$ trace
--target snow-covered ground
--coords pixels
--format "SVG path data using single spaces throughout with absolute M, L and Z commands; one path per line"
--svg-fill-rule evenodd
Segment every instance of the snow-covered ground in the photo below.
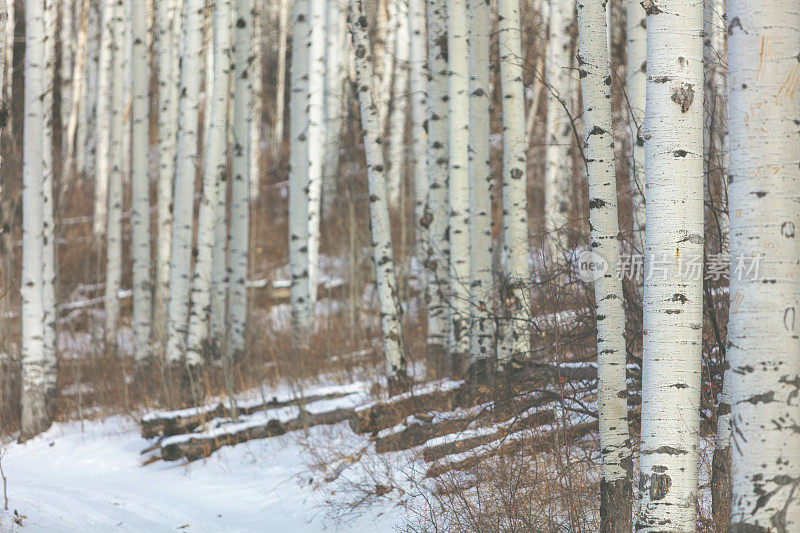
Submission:
M 386 503 L 363 509 L 356 521 L 339 524 L 327 520 L 323 501 L 331 494 L 306 466 L 309 460 L 300 432 L 221 449 L 206 460 L 189 464 L 157 462 L 143 467 L 140 452 L 150 443 L 140 437 L 137 423 L 122 416 L 105 420 L 57 424 L 46 433 L 24 444 L 7 444 L 2 455 L 2 466 L 8 480 L 9 511 L 0 515 L 0 531 L 96 532 L 117 531 L 158 532 L 162 531 L 303 533 L 320 531 L 391 532 L 402 518 L 400 509 Z M 25 517 L 21 528 L 12 521 L 14 510 Z M 310 438 L 314 441 L 314 433 L 331 429 L 312 428 Z

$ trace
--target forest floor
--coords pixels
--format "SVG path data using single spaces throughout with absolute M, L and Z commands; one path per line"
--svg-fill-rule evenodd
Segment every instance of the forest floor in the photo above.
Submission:
M 43 531 L 73 532 L 146 531 L 246 532 L 267 530 L 279 533 L 330 531 L 367 532 L 392 531 L 401 518 L 401 512 L 387 501 L 360 510 L 358 517 L 344 523 L 335 522 L 326 511 L 326 488 L 317 483 L 309 462 L 308 442 L 318 434 L 332 428 L 311 428 L 308 434 L 291 433 L 268 439 L 255 440 L 220 450 L 207 459 L 190 463 L 158 462 L 144 466 L 140 453 L 149 443 L 141 437 L 138 422 L 117 415 L 102 421 L 58 423 L 44 434 L 23 444 L 7 444 L 1 462 L 7 479 L 8 509 L 0 515 L 0 531 L 38 532 Z M 21 527 L 13 521 L 15 512 L 24 516 Z

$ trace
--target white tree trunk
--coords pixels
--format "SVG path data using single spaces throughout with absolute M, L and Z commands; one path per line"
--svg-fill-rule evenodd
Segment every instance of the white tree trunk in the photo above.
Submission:
M 756 3 L 740 0 L 727 1 L 730 136 L 731 302 L 728 351 L 731 383 L 732 469 L 731 531 L 800 531 L 800 501 L 797 490 L 800 477 L 800 434 L 798 430 L 797 385 L 800 380 L 800 340 L 798 336 L 797 309 L 800 290 L 798 279 L 800 210 L 798 206 L 800 145 L 797 125 L 800 120 L 800 93 L 797 89 L 800 42 L 800 6 L 794 0 L 767 0 Z M 735 275 L 736 264 L 761 256 L 757 276 Z
M 622 281 L 618 276 L 620 261 L 620 239 L 614 159 L 614 143 L 612 127 L 611 84 L 607 82 L 611 76 L 607 43 L 608 27 L 604 0 L 584 0 L 578 2 L 579 60 L 584 109 L 584 154 L 588 171 L 589 191 L 589 208 L 592 252 L 604 260 L 608 270 L 594 279 L 597 332 L 598 382 L 598 401 L 601 460 L 600 502 L 601 530 L 605 532 L 629 533 L 631 529 L 632 461 L 627 415 L 625 317 Z
M 566 250 L 565 230 L 569 220 L 572 167 L 570 155 L 572 142 L 572 126 L 564 106 L 571 107 L 572 100 L 571 51 L 572 44 L 570 28 L 575 10 L 575 0 L 550 1 L 549 38 L 547 48 L 547 59 L 545 63 L 545 75 L 547 83 L 547 100 L 546 139 L 544 193 L 545 244 L 550 261 L 556 261 L 564 255 Z
M 174 215 L 170 265 L 167 334 L 167 361 L 172 364 L 179 362 L 185 357 L 189 314 L 190 283 L 192 252 L 193 210 L 197 162 L 198 124 L 198 110 L 203 60 L 203 42 L 204 0 L 186 0 L 184 12 L 185 26 L 183 52 L 181 56 L 180 88 L 178 106 L 178 129 L 173 217 Z
M 25 19 L 26 30 L 24 126 L 23 181 L 22 203 L 23 221 L 23 245 L 21 291 L 21 323 L 22 327 L 21 350 L 21 438 L 28 438 L 47 429 L 52 422 L 47 399 L 47 365 L 44 342 L 44 310 L 42 305 L 44 236 L 43 191 L 42 133 L 44 124 L 42 95 L 45 91 L 45 45 L 44 0 L 26 0 Z
M 150 77 L 147 41 L 147 15 L 145 2 L 133 2 L 132 32 L 134 49 L 132 71 L 133 88 L 132 109 L 132 201 L 131 229 L 132 233 L 133 291 L 134 358 L 138 362 L 147 362 L 151 355 L 151 288 L 150 273 L 151 259 L 150 234 L 149 136 L 149 83 Z
M 379 115 L 373 94 L 372 62 L 366 18 L 363 14 L 362 0 L 354 0 L 350 17 L 350 25 L 355 53 L 355 61 L 364 145 L 366 155 L 368 186 L 370 198 L 370 216 L 376 281 L 380 310 L 382 335 L 387 377 L 390 391 L 405 389 L 408 385 L 406 362 L 403 354 L 401 325 L 398 312 L 399 306 L 394 266 L 386 185 L 385 166 L 382 151 L 382 142 L 379 126 Z
M 72 73 L 71 100 L 68 104 L 68 115 L 67 122 L 63 124 L 65 129 L 64 140 L 66 144 L 63 166 L 63 179 L 69 180 L 75 171 L 82 172 L 85 159 L 82 155 L 85 153 L 87 114 L 85 97 L 86 93 L 86 61 L 88 12 L 90 7 L 89 0 L 81 0 L 80 19 L 77 36 L 77 44 Z
M 252 108 L 250 122 L 249 141 L 249 189 L 250 201 L 258 200 L 261 178 L 260 166 L 261 146 L 261 130 L 263 103 L 264 97 L 262 93 L 262 72 L 264 43 L 263 42 L 263 22 L 262 11 L 264 4 L 254 7 L 252 14 L 252 65 L 250 74 L 252 83 Z
M 53 400 L 57 393 L 57 328 L 56 277 L 57 273 L 54 196 L 54 173 L 53 138 L 54 104 L 53 92 L 55 87 L 56 61 L 56 42 L 58 11 L 56 0 L 45 0 L 44 20 L 46 37 L 44 45 L 45 63 L 44 90 L 42 97 L 43 114 L 42 145 L 43 180 L 42 184 L 43 218 L 43 273 L 42 302 L 44 313 L 44 345 L 47 364 L 47 383 L 48 399 Z
M 7 120 L 8 107 L 6 103 L 6 89 L 9 84 L 6 80 L 10 80 L 11 76 L 6 74 L 7 56 L 6 51 L 0 51 L 0 110 L 6 117 L 3 121 Z M 7 31 L 7 22 L 9 18 L 9 12 L 6 0 L 0 0 L 0 43 L 7 45 L 6 37 Z M 0 165 L 2 165 L 2 156 L 0 156 Z M 1 126 L 5 127 L 5 123 Z
M 446 41 L 447 37 L 447 12 L 445 0 L 427 0 L 428 28 L 428 58 L 429 74 L 427 112 L 428 199 L 423 221 L 429 232 L 429 246 L 426 256 L 426 268 L 428 272 L 428 333 L 426 354 L 431 372 L 441 374 L 445 369 L 445 351 L 449 340 L 451 328 L 451 315 L 448 303 L 450 248 L 448 232 L 449 211 L 448 192 L 448 146 L 447 99 L 448 95 L 447 76 L 448 69 Z
M 470 107 L 469 96 L 468 9 L 466 0 L 447 0 L 448 40 L 448 148 L 449 207 L 450 267 L 450 289 L 449 293 L 453 322 L 450 350 L 457 374 L 464 356 L 468 354 L 470 325 L 469 314 L 470 243 L 469 224 L 469 111 Z
M 415 270 L 424 295 L 426 290 L 425 275 L 422 266 L 427 248 L 427 229 L 424 224 L 425 210 L 428 194 L 428 168 L 425 125 L 427 105 L 427 41 L 425 0 L 409 0 L 409 39 L 410 43 L 409 60 L 410 128 L 411 154 L 410 164 L 414 181 L 414 211 L 415 243 L 414 252 Z
M 273 138 L 274 145 L 277 149 L 282 143 L 284 136 L 285 97 L 286 75 L 286 56 L 288 29 L 288 16 L 290 9 L 290 0 L 279 0 L 278 61 L 276 80 L 276 99 L 275 118 Z
M 307 136 L 309 189 L 308 194 L 308 266 L 309 288 L 309 307 L 312 313 L 316 305 L 319 274 L 320 217 L 324 155 L 324 111 L 325 95 L 324 91 L 325 73 L 325 15 L 326 11 L 325 0 L 309 0 L 308 16 L 310 25 L 307 44 L 308 52 L 308 109 Z
M 627 66 L 626 87 L 628 116 L 631 148 L 629 169 L 632 213 L 632 241 L 636 250 L 644 251 L 645 207 L 644 198 L 645 185 L 644 142 L 641 133 L 645 110 L 647 71 L 646 13 L 639 0 L 626 0 L 627 14 Z
M 469 69 L 469 198 L 471 216 L 469 220 L 470 248 L 470 274 L 469 293 L 470 315 L 473 321 L 470 330 L 470 363 L 471 373 L 480 379 L 484 379 L 494 355 L 493 319 L 492 222 L 492 178 L 490 166 L 490 36 L 488 22 L 491 18 L 491 5 L 484 0 L 470 0 Z
M 346 14 L 344 0 L 326 0 L 326 33 L 325 98 L 325 126 L 324 130 L 325 142 L 323 173 L 322 210 L 323 214 L 330 214 L 333 207 L 336 194 L 340 160 L 339 157 L 342 114 L 344 108 L 343 95 L 343 89 L 345 66 L 343 61 L 345 25 Z
M 97 95 L 95 121 L 95 165 L 96 170 L 94 196 L 94 222 L 93 227 L 95 238 L 101 239 L 106 230 L 108 199 L 108 191 L 111 161 L 111 137 L 110 133 L 112 97 L 113 39 L 113 11 L 116 0 L 104 0 L 102 9 L 100 37 L 100 45 L 97 75 Z
M 177 144 L 178 100 L 180 83 L 179 59 L 183 21 L 183 0 L 156 0 L 158 13 L 156 18 L 157 28 L 158 80 L 158 114 L 159 156 L 157 186 L 157 234 L 154 301 L 153 306 L 153 334 L 157 353 L 162 356 L 166 354 L 167 324 L 167 313 L 169 298 L 170 261 L 172 242 L 173 214 L 173 194 Z
M 291 145 L 289 187 L 289 254 L 291 277 L 291 287 L 290 291 L 293 343 L 296 348 L 307 344 L 310 325 L 309 292 L 309 255 L 308 251 L 309 213 L 308 196 L 309 186 L 308 149 L 308 137 L 306 133 L 308 122 L 308 50 L 306 46 L 306 40 L 309 29 L 308 12 L 309 0 L 294 0 L 291 74 L 290 105 L 290 133 Z
M 82 59 L 85 64 L 85 78 L 81 84 L 79 108 L 75 136 L 75 147 L 74 162 L 76 171 L 92 176 L 94 167 L 90 165 L 95 155 L 95 137 L 91 133 L 95 131 L 94 120 L 96 113 L 96 108 L 93 104 L 97 94 L 97 75 L 100 27 L 99 13 L 100 7 L 96 2 L 89 2 L 85 0 L 82 15 L 82 34 L 80 38 L 85 39 L 86 43 Z
M 213 91 L 209 92 L 210 104 L 210 125 L 205 153 L 202 193 L 198 219 L 197 252 L 191 294 L 191 306 L 189 323 L 187 365 L 203 365 L 206 355 L 216 355 L 221 347 L 217 344 L 220 338 L 212 338 L 208 343 L 209 321 L 211 310 L 212 261 L 214 252 L 219 201 L 227 173 L 226 149 L 228 133 L 227 128 L 227 111 L 233 50 L 230 33 L 231 27 L 232 0 L 218 0 L 215 6 L 213 20 L 214 29 L 213 50 L 214 56 Z
M 249 232 L 249 177 L 248 162 L 250 122 L 255 118 L 251 115 L 253 50 L 252 41 L 253 18 L 252 14 L 253 0 L 236 0 L 234 57 L 233 132 L 234 141 L 232 162 L 231 205 L 229 233 L 230 252 L 228 305 L 229 319 L 229 328 L 226 353 L 236 359 L 243 355 L 246 347 L 247 305 L 246 281 L 248 272 Z
M 125 92 L 124 65 L 126 61 L 123 38 L 125 19 L 125 6 L 122 0 L 114 0 L 112 44 L 113 52 L 111 122 L 111 168 L 108 186 L 107 231 L 105 301 L 105 342 L 107 350 L 115 350 L 120 315 L 118 294 L 121 287 L 122 273 L 122 216 L 123 184 L 128 170 L 124 165 L 124 158 L 125 145 L 124 141 L 125 119 Z
M 703 127 L 702 0 L 659 0 L 644 3 L 647 13 L 647 104 L 643 131 L 647 182 L 646 196 L 647 210 L 645 255 L 643 384 L 638 531 L 697 531 L 697 517 L 702 329 L 702 266 L 698 273 L 687 266 L 703 260 Z
M 519 8 L 516 0 L 499 0 L 498 5 L 498 24 L 501 84 L 503 108 L 503 200 L 504 248 L 506 264 L 503 297 L 507 301 L 498 349 L 498 360 L 501 366 L 505 366 L 514 358 L 526 358 L 530 353 L 529 318 L 530 314 L 528 290 L 530 279 L 527 203 L 527 183 L 525 133 L 524 90 L 522 76 Z
M 77 41 L 74 29 L 74 21 L 76 5 L 75 0 L 61 0 L 60 5 L 61 22 L 60 35 L 60 56 L 61 62 L 60 71 L 61 107 L 60 112 L 62 128 L 66 126 L 69 120 L 71 110 L 73 85 L 73 67 L 76 60 L 76 50 L 75 45 Z M 68 143 L 62 141 L 62 146 L 66 147 Z
M 404 164 L 406 129 L 409 68 L 409 61 L 408 4 L 407 0 L 389 0 L 392 10 L 393 18 L 390 22 L 391 31 L 394 41 L 392 46 L 394 71 L 391 99 L 388 103 L 388 172 L 387 181 L 390 205 L 400 206 Z

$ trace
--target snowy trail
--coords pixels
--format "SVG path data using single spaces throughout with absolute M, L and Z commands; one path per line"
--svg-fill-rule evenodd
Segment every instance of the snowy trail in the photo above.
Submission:
M 159 532 L 163 531 L 230 532 L 270 531 L 280 533 L 337 531 L 336 524 L 326 523 L 321 505 L 326 489 L 312 490 L 312 477 L 305 466 L 307 458 L 297 434 L 249 442 L 220 450 L 207 460 L 187 465 L 159 462 L 144 467 L 139 453 L 148 443 L 138 435 L 138 425 L 119 416 L 103 422 L 86 422 L 82 433 L 79 423 L 58 424 L 45 434 L 24 444 L 9 444 L 1 458 L 8 481 L 9 508 L 27 516 L 23 529 L 13 525 L 8 512 L 0 517 L 0 531 L 96 532 L 115 531 Z M 376 506 L 355 522 L 344 525 L 338 530 L 352 532 L 392 531 L 400 516 L 387 506 Z

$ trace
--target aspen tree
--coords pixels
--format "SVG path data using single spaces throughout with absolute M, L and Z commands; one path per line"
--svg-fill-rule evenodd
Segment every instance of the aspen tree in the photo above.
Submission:
M 185 355 L 189 314 L 189 308 L 195 180 L 197 161 L 198 125 L 198 108 L 203 52 L 202 36 L 204 13 L 204 0 L 186 0 L 184 12 L 185 26 L 183 52 L 181 57 L 180 88 L 178 106 L 178 129 L 175 183 L 174 187 L 173 228 L 170 259 L 169 293 L 166 361 L 174 365 L 181 361 Z
M 252 74 L 252 107 L 250 120 L 248 162 L 249 174 L 249 196 L 251 201 L 257 200 L 259 196 L 260 181 L 261 127 L 263 104 L 262 84 L 263 56 L 263 24 L 262 7 L 254 7 L 252 14 Z
M 596 310 L 598 373 L 598 401 L 601 460 L 600 502 L 601 532 L 631 532 L 632 457 L 627 418 L 625 319 L 622 282 L 618 276 L 620 261 L 620 248 L 612 121 L 610 73 L 607 41 L 606 0 L 578 0 L 579 51 L 578 59 L 584 106 L 584 153 L 588 171 L 591 250 L 605 260 L 607 270 L 594 278 Z
M 210 125 L 205 152 L 202 193 L 198 218 L 197 251 L 191 294 L 191 305 L 189 323 L 187 365 L 202 365 L 209 347 L 212 354 L 219 353 L 218 338 L 212 337 L 207 344 L 211 306 L 212 265 L 215 242 L 219 198 L 223 191 L 227 169 L 226 155 L 228 102 L 232 56 L 230 26 L 232 7 L 231 0 L 216 0 L 213 17 L 213 50 L 214 56 L 213 89 L 210 95 Z
M 8 111 L 6 101 L 6 90 L 11 77 L 6 75 L 7 54 L 3 51 L 0 51 L 0 113 L 6 114 Z M 9 12 L 6 0 L 0 0 L 0 43 L 7 44 L 6 40 L 7 24 L 9 17 Z M 4 128 L 5 124 L 0 124 L 0 131 Z M 0 156 L 0 167 L 2 164 L 2 156 Z
M 468 12 L 466 0 L 447 0 L 448 30 L 448 148 L 450 263 L 450 301 L 453 309 L 451 354 L 453 358 L 454 371 L 458 371 L 462 358 L 468 354 L 470 325 L 469 314 L 470 245 L 469 222 L 469 113 L 463 112 L 470 109 L 469 95 Z
M 469 303 L 472 322 L 470 330 L 470 374 L 481 380 L 485 380 L 493 353 L 493 332 L 492 315 L 493 283 L 492 260 L 493 253 L 491 223 L 492 181 L 490 166 L 490 103 L 489 99 L 490 71 L 489 61 L 490 53 L 490 39 L 487 21 L 491 19 L 491 6 L 484 0 L 469 0 L 469 7 L 469 212 L 470 262 Z
M 448 229 L 449 212 L 448 189 L 448 128 L 447 117 L 448 112 L 447 11 L 445 0 L 426 0 L 428 19 L 428 59 L 429 73 L 427 111 L 427 124 L 428 198 L 422 225 L 428 229 L 429 234 L 425 265 L 428 272 L 427 302 L 428 306 L 428 333 L 426 351 L 430 371 L 437 375 L 445 372 L 445 350 L 450 338 L 451 316 L 448 304 L 450 249 Z
M 627 46 L 626 105 L 627 106 L 631 148 L 629 169 L 632 213 L 633 244 L 636 251 L 644 252 L 644 243 L 645 206 L 644 199 L 645 183 L 644 140 L 641 133 L 645 110 L 647 71 L 646 13 L 639 0 L 626 0 L 627 22 Z
M 72 81 L 71 94 L 71 100 L 68 106 L 68 119 L 64 126 L 66 143 L 63 167 L 67 169 L 65 176 L 70 175 L 76 170 L 81 173 L 84 169 L 84 159 L 81 155 L 85 152 L 87 114 L 85 97 L 87 80 L 86 65 L 88 12 L 90 8 L 89 0 L 81 0 L 80 21 L 77 36 L 77 44 L 71 77 Z
M 294 0 L 290 103 L 290 138 L 291 142 L 289 188 L 289 254 L 291 277 L 290 300 L 293 343 L 295 347 L 306 346 L 310 327 L 308 234 L 309 230 L 308 194 L 309 184 L 308 161 L 308 137 L 306 133 L 308 122 L 307 102 L 308 96 L 307 76 L 308 72 L 308 53 L 305 40 L 309 30 L 308 12 L 309 0 Z
M 765 0 L 758 2 L 731 0 L 727 1 L 730 140 L 729 190 L 731 221 L 731 303 L 728 331 L 728 354 L 731 371 L 732 488 L 730 532 L 761 531 L 796 531 L 800 529 L 800 442 L 797 385 L 800 381 L 800 340 L 796 318 L 800 289 L 798 274 L 800 250 L 796 232 L 800 224 L 798 193 L 800 189 L 800 142 L 797 125 L 800 120 L 800 93 L 798 89 L 798 56 L 800 52 L 800 5 L 792 0 Z M 737 265 L 760 258 L 757 273 L 736 275 Z
M 286 56 L 288 29 L 288 17 L 290 4 L 290 0 L 279 0 L 278 11 L 279 15 L 278 46 L 278 60 L 276 80 L 276 98 L 275 119 L 273 137 L 273 144 L 276 150 L 282 143 L 284 136 L 285 94 L 286 78 Z
M 78 38 L 85 41 L 83 52 L 80 57 L 84 63 L 85 79 L 82 79 L 78 105 L 77 122 L 74 136 L 75 142 L 74 163 L 76 171 L 89 175 L 93 175 L 93 167 L 91 163 L 94 157 L 95 145 L 95 138 L 92 134 L 95 130 L 94 121 L 96 109 L 92 103 L 96 95 L 97 83 L 98 51 L 100 26 L 99 19 L 100 6 L 98 2 L 91 2 L 84 0 L 84 6 L 81 17 L 81 32 Z
M 47 429 L 52 421 L 47 399 L 47 365 L 44 342 L 44 310 L 42 305 L 44 234 L 42 230 L 44 222 L 43 189 L 42 134 L 44 119 L 42 95 L 45 91 L 45 43 L 44 0 L 25 0 L 25 21 L 26 33 L 24 119 L 23 146 L 23 189 L 22 193 L 23 241 L 21 287 L 21 410 L 20 427 L 22 439 L 29 438 Z
M 422 268 L 427 247 L 427 229 L 424 224 L 426 203 L 428 194 L 428 164 L 426 152 L 426 135 L 425 126 L 427 103 L 427 64 L 425 0 L 409 0 L 408 8 L 409 14 L 409 39 L 410 43 L 409 58 L 410 133 L 411 147 L 411 160 L 410 164 L 414 181 L 414 215 L 415 240 L 414 255 L 415 267 L 424 294 L 427 289 L 424 279 L 425 274 Z
M 503 115 L 503 211 L 506 290 L 504 316 L 498 350 L 498 360 L 501 366 L 506 366 L 514 358 L 526 358 L 530 352 L 529 321 L 529 301 L 527 290 L 530 276 L 527 207 L 527 189 L 524 99 L 522 75 L 519 6 L 514 0 L 499 0 L 498 5 L 498 27 Z
M 112 24 L 112 43 L 113 53 L 111 115 L 111 161 L 110 178 L 108 184 L 106 246 L 106 276 L 104 306 L 105 316 L 105 341 L 106 349 L 115 350 L 119 320 L 119 294 L 122 278 L 122 217 L 123 183 L 128 170 L 124 166 L 125 93 L 124 66 L 126 60 L 123 47 L 123 36 L 125 20 L 125 6 L 122 0 L 115 0 L 113 5 Z
M 572 144 L 572 127 L 564 107 L 570 105 L 573 97 L 571 89 L 572 85 L 570 72 L 571 26 L 575 9 L 575 0 L 550 1 L 549 24 L 549 36 L 547 48 L 547 59 L 545 63 L 545 74 L 548 86 L 546 105 L 547 110 L 544 194 L 545 241 L 549 261 L 557 261 L 563 253 L 566 245 L 564 231 L 569 219 L 572 167 L 570 161 L 570 148 Z M 512 61 L 520 62 L 519 52 L 515 49 Z
M 53 148 L 53 124 L 55 111 L 53 93 L 55 88 L 56 68 L 56 45 L 58 6 L 55 0 L 45 0 L 44 22 L 45 26 L 44 55 L 44 91 L 42 95 L 43 126 L 41 139 L 42 151 L 43 254 L 42 263 L 43 272 L 42 303 L 44 314 L 44 345 L 46 361 L 46 379 L 48 400 L 52 401 L 57 394 L 57 347 L 58 341 L 57 328 L 56 281 L 57 274 L 54 193 L 55 172 Z
M 645 253 L 644 320 L 642 426 L 641 432 L 638 531 L 696 531 L 699 451 L 702 312 L 702 272 L 687 266 L 702 260 L 704 236 L 703 217 L 703 83 L 702 0 L 659 0 L 644 2 L 647 17 L 647 103 L 643 132 L 647 181 L 646 196 L 647 211 Z
M 73 68 L 76 60 L 76 40 L 74 32 L 74 20 L 76 5 L 75 0 L 60 0 L 60 17 L 61 21 L 60 34 L 60 78 L 61 102 L 60 115 L 62 128 L 66 126 L 70 117 L 72 98 L 72 92 L 74 88 Z M 68 143 L 62 142 L 62 149 Z
M 344 108 L 343 97 L 343 75 L 345 68 L 343 57 L 346 12 L 344 0 L 326 0 L 326 20 L 325 29 L 326 33 L 325 72 L 325 102 L 324 106 L 325 120 L 324 134 L 325 138 L 323 172 L 322 210 L 323 214 L 330 213 L 334 202 L 340 161 L 339 157 L 342 114 Z
M 312 314 L 316 306 L 319 276 L 319 255 L 321 200 L 324 158 L 324 119 L 325 43 L 325 17 L 326 9 L 325 0 L 308 0 L 309 31 L 307 35 L 308 63 L 308 101 L 308 120 L 306 130 L 308 141 L 307 145 L 308 155 L 307 161 L 308 167 L 308 266 L 309 288 L 309 307 Z
M 109 127 L 111 123 L 113 48 L 113 13 L 115 0 L 103 0 L 100 36 L 99 55 L 97 73 L 97 94 L 95 124 L 95 168 L 94 211 L 93 230 L 96 239 L 101 239 L 106 230 L 108 199 L 108 191 L 111 161 L 111 138 Z
M 150 234 L 150 195 L 149 172 L 149 82 L 150 78 L 147 43 L 147 14 L 145 2 L 133 2 L 132 32 L 133 36 L 133 62 L 132 69 L 133 93 L 131 114 L 132 118 L 132 202 L 132 213 L 131 217 L 133 272 L 133 294 L 134 357 L 137 362 L 147 362 L 151 357 L 151 293 L 150 270 L 151 263 Z
M 367 164 L 367 174 L 370 199 L 370 215 L 376 282 L 379 301 L 385 363 L 390 392 L 406 389 L 409 383 L 402 344 L 402 333 L 398 310 L 399 306 L 394 266 L 385 175 L 385 165 L 382 152 L 382 140 L 379 127 L 378 112 L 373 94 L 372 62 L 366 18 L 363 13 L 362 0 L 354 0 L 350 17 L 350 26 L 355 54 L 355 64 L 357 76 L 357 92 L 360 104 L 362 131 Z
M 158 60 L 158 150 L 159 156 L 157 186 L 157 237 L 153 312 L 154 340 L 160 355 L 165 355 L 167 334 L 170 264 L 172 241 L 173 215 L 173 194 L 177 145 L 178 101 L 180 82 L 179 55 L 181 48 L 181 39 L 183 23 L 183 0 L 157 0 L 157 14 L 156 18 L 157 30 L 156 39 Z
M 246 346 L 247 306 L 246 282 L 248 270 L 249 230 L 249 187 L 248 183 L 249 141 L 250 121 L 254 119 L 251 114 L 253 46 L 252 35 L 253 19 L 252 14 L 253 0 L 236 0 L 235 5 L 234 67 L 233 124 L 231 203 L 229 226 L 229 283 L 228 300 L 229 326 L 227 338 L 226 354 L 234 359 L 243 356 Z
M 391 76 L 392 82 L 390 96 L 390 100 L 387 104 L 388 120 L 388 157 L 387 180 L 389 200 L 392 205 L 401 205 L 401 194 L 404 166 L 405 141 L 409 72 L 409 36 L 408 29 L 409 21 L 408 4 L 407 0 L 388 0 L 392 8 L 391 12 L 393 16 L 390 22 L 392 42 L 394 72 Z

